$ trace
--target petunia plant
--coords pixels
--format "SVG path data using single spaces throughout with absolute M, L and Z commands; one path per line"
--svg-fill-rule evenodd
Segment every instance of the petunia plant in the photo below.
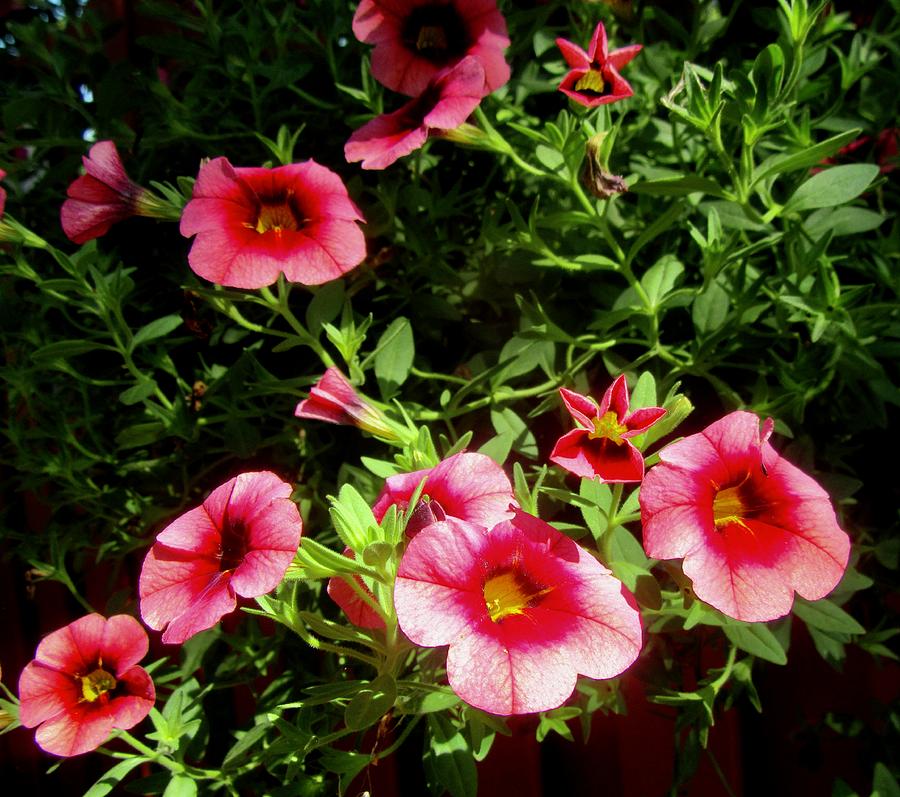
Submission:
M 13 733 L 15 793 L 270 794 L 480 794 L 525 791 L 540 764 L 546 792 L 646 794 L 725 793 L 893 794 L 897 789 L 896 633 L 896 488 L 889 466 L 898 385 L 896 107 L 900 21 L 895 3 L 854 6 L 806 0 L 672 4 L 566 0 L 386 0 L 179 4 L 163 0 L 118 13 L 114 4 L 42 4 L 4 14 L 0 212 L 4 366 L 3 604 L 14 622 L 0 660 L 0 733 Z

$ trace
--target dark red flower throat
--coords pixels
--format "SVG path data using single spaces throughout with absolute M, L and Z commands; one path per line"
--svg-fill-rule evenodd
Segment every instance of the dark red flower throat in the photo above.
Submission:
M 426 5 L 413 9 L 403 24 L 401 36 L 403 43 L 409 50 L 433 63 L 441 65 L 460 59 L 469 49 L 471 42 L 465 23 L 452 3 Z

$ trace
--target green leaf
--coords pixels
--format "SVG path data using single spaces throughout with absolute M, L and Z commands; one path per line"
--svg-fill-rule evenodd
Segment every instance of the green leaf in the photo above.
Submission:
M 503 466 L 510 452 L 516 435 L 511 431 L 504 431 L 488 440 L 478 449 L 478 453 L 484 454 L 492 459 L 498 464 Z
M 640 376 L 631 393 L 630 400 L 630 412 L 640 408 L 657 406 L 657 393 L 655 379 L 651 372 L 645 371 Z
M 491 411 L 491 420 L 495 430 L 499 435 L 508 434 L 512 435 L 512 447 L 519 453 L 531 459 L 536 459 L 538 455 L 536 439 L 525 422 L 510 408 L 506 408 L 501 411 Z
M 81 354 L 101 349 L 114 350 L 113 347 L 88 340 L 62 340 L 42 347 L 33 352 L 32 359 L 37 363 L 43 363 L 58 359 L 64 359 Z
M 852 207 L 841 207 L 837 208 L 823 208 L 814 212 L 804 221 L 803 226 L 810 238 L 815 241 L 830 232 L 835 236 L 852 235 L 870 231 L 877 228 L 886 220 L 886 216 L 864 208 Z
M 641 283 L 653 308 L 657 309 L 662 306 L 666 297 L 673 289 L 678 278 L 684 271 L 684 266 L 678 259 L 671 255 L 664 255 L 652 266 L 648 270 L 641 279 Z
M 141 345 L 155 339 L 163 337 L 167 335 L 181 325 L 183 321 L 180 315 L 172 314 L 155 320 L 144 326 L 136 332 L 131 342 L 130 347 L 132 351 Z
M 413 363 L 415 353 L 412 329 L 408 320 L 404 316 L 394 320 L 382 335 L 376 347 L 375 364 L 375 373 L 384 398 L 388 398 L 394 395 L 407 378 Z
M 692 307 L 692 319 L 697 332 L 703 335 L 711 334 L 723 326 L 727 318 L 730 308 L 730 297 L 723 287 L 716 282 L 711 282 L 704 291 L 695 297 Z
M 861 129 L 856 128 L 832 137 L 811 147 L 806 147 L 795 153 L 775 155 L 762 162 L 753 174 L 753 184 L 765 179 L 770 176 L 810 167 L 819 163 L 859 136 Z
M 157 387 L 156 381 L 150 379 L 142 379 L 132 386 L 119 394 L 119 400 L 126 405 L 131 405 L 139 403 L 153 394 Z
M 395 705 L 397 697 L 397 688 L 394 679 L 388 674 L 382 674 L 369 683 L 362 686 L 345 708 L 344 717 L 347 728 L 354 730 L 362 730 L 374 724 Z
M 875 764 L 873 779 L 873 797 L 900 797 L 900 785 L 886 765 L 881 762 Z
M 222 768 L 226 769 L 240 760 L 244 753 L 250 750 L 257 742 L 261 740 L 272 727 L 271 723 L 266 721 L 258 724 L 242 734 L 235 744 L 230 748 L 226 754 L 222 763 Z
M 193 779 L 187 776 L 176 774 L 171 779 L 163 794 L 163 797 L 196 797 L 197 793 L 197 784 Z
M 314 337 L 318 337 L 324 324 L 334 321 L 340 313 L 344 302 L 345 295 L 344 282 L 339 279 L 326 284 L 317 290 L 309 304 L 305 316 L 307 329 Z
M 655 196 L 682 196 L 694 193 L 703 193 L 721 197 L 725 196 L 723 190 L 715 181 L 693 175 L 682 175 L 666 178 L 640 181 L 629 186 L 630 192 Z
M 337 498 L 329 497 L 332 505 L 329 511 L 336 531 L 344 544 L 352 548 L 359 556 L 368 544 L 378 539 L 378 525 L 369 505 L 352 485 L 348 483 L 342 486 Z
M 444 788 L 454 797 L 477 797 L 477 772 L 471 751 L 465 737 L 447 718 L 440 714 L 428 714 L 429 746 L 425 755 L 424 762 L 429 782 L 437 794 Z
M 762 623 L 749 623 L 731 622 L 722 627 L 729 640 L 739 648 L 757 657 L 782 665 L 787 662 L 787 657 L 784 649 L 772 632 Z
M 830 601 L 824 600 L 813 602 L 797 597 L 793 609 L 793 613 L 808 625 L 826 631 L 850 634 L 865 634 L 865 629 L 852 616 Z
M 129 772 L 149 759 L 142 756 L 137 756 L 122 761 L 114 766 L 109 770 L 85 793 L 84 797 L 104 797 L 112 791 Z
M 800 185 L 785 205 L 783 213 L 794 212 L 818 208 L 838 206 L 850 201 L 861 194 L 879 174 L 879 166 L 872 164 L 851 164 L 832 167 L 816 174 Z

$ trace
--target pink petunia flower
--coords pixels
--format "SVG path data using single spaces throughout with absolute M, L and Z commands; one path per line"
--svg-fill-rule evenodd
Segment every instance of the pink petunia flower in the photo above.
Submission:
M 618 71 L 631 61 L 643 47 L 639 44 L 631 45 L 608 53 L 607 35 L 603 23 L 599 21 L 590 43 L 588 52 L 566 39 L 557 38 L 556 43 L 570 68 L 560 84 L 559 90 L 581 105 L 592 107 L 615 102 L 633 95 L 633 90 L 629 83 L 622 78 Z
M 288 281 L 308 285 L 318 285 L 335 279 L 359 265 L 366 256 L 365 238 L 357 223 L 365 221 L 337 174 L 311 160 L 275 168 L 234 168 L 224 156 L 204 163 L 200 168 L 191 199 L 185 207 L 181 218 L 180 231 L 186 237 L 196 236 L 188 257 L 191 268 L 200 276 L 220 285 L 251 289 L 271 285 L 282 272 Z
M 503 53 L 510 43 L 505 21 L 494 0 L 361 0 L 353 19 L 353 32 L 360 41 L 374 45 L 371 67 L 373 76 L 387 88 L 413 97 L 422 93 L 439 72 L 458 63 L 467 55 L 477 58 L 484 70 L 483 97 L 509 81 L 510 70 Z
M 98 614 L 89 614 L 47 635 L 38 645 L 34 659 L 24 668 L 19 679 L 20 721 L 27 728 L 37 727 L 36 742 L 46 752 L 65 757 L 78 755 L 95 749 L 103 743 L 114 728 L 128 730 L 147 716 L 156 701 L 154 684 L 147 672 L 137 664 L 148 652 L 148 636 L 137 620 L 127 615 L 116 615 L 107 619 Z
M 628 439 L 642 433 L 663 416 L 666 411 L 659 407 L 641 408 L 629 414 L 629 396 L 625 376 L 621 374 L 605 392 L 599 407 L 592 399 L 564 388 L 559 389 L 567 408 L 580 427 L 561 436 L 550 455 L 550 460 L 582 478 L 598 477 L 605 482 L 640 482 L 644 473 L 643 455 Z
M 234 610 L 238 596 L 249 598 L 260 596 L 274 589 L 281 581 L 299 546 L 303 524 L 296 506 L 290 499 L 292 487 L 269 471 L 242 473 L 215 489 L 202 504 L 177 518 L 158 535 L 144 562 L 139 582 L 141 616 L 148 627 L 163 631 L 162 642 L 181 643 L 195 634 L 216 624 L 221 617 Z
M 485 71 L 477 59 L 468 56 L 454 66 L 436 75 L 422 93 L 396 111 L 376 117 L 353 133 L 343 149 L 348 162 L 362 161 L 362 169 L 383 169 L 402 157 L 422 147 L 430 132 L 455 129 L 461 126 L 482 100 Z
M 659 559 L 684 558 L 683 570 L 698 597 L 729 616 L 746 621 L 769 621 L 790 613 L 794 591 L 810 601 L 826 596 L 840 582 L 849 558 L 850 540 L 838 525 L 829 496 L 817 482 L 780 456 L 767 441 L 773 425 L 769 419 L 760 434 L 759 419 L 752 413 L 737 411 L 726 416 L 700 432 L 669 445 L 660 454 L 661 462 L 649 471 L 639 491 L 644 544 L 648 556 Z
M 88 156 L 82 159 L 86 173 L 73 181 L 67 189 L 67 195 L 60 212 L 61 225 L 66 236 L 77 245 L 105 235 L 113 224 L 136 215 L 158 216 L 157 207 L 158 200 L 145 189 L 132 181 L 125 171 L 114 142 L 106 140 L 98 142 L 92 146 Z
M 395 504 L 402 513 L 407 510 L 409 501 L 421 482 L 425 479 L 420 501 L 406 527 L 407 538 L 413 538 L 422 529 L 430 524 L 450 517 L 489 527 L 511 518 L 516 504 L 512 486 L 502 468 L 484 454 L 461 452 L 444 460 L 433 468 L 389 477 L 373 507 L 373 515 L 380 522 L 391 506 Z M 326 591 L 355 625 L 366 628 L 382 628 L 384 624 L 379 616 L 352 588 L 342 577 L 332 577 Z M 353 552 L 348 547 L 343 554 L 353 559 Z M 356 583 L 371 595 L 359 577 Z
M 427 647 L 449 645 L 446 668 L 450 687 L 468 704 L 500 716 L 550 710 L 562 704 L 573 692 L 578 674 L 602 680 L 620 674 L 636 660 L 642 645 L 641 618 L 634 599 L 617 579 L 585 550 L 545 522 L 518 510 L 513 518 L 489 529 L 454 519 L 429 525 L 411 541 L 400 564 L 393 597 L 401 630 L 416 644 Z
M 318 420 L 341 425 L 351 425 L 384 439 L 393 439 L 397 436 L 381 412 L 365 400 L 356 390 L 346 377 L 336 367 L 329 367 L 310 391 L 310 397 L 299 402 L 295 409 L 295 417 Z

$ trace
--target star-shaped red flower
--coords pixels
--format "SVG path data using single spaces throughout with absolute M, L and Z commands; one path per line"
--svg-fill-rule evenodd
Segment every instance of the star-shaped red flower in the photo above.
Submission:
M 570 68 L 558 89 L 580 104 L 590 107 L 611 103 L 632 96 L 634 92 L 629 83 L 621 77 L 618 71 L 631 61 L 643 47 L 639 44 L 631 45 L 609 53 L 606 31 L 601 21 L 595 29 L 588 52 L 568 40 L 557 38 L 556 43 Z
M 580 427 L 562 436 L 558 441 L 550 457 L 551 461 L 579 476 L 586 478 L 600 477 L 603 482 L 633 482 L 643 480 L 644 464 L 642 454 L 628 439 L 642 433 L 666 413 L 661 407 L 647 407 L 628 413 L 629 397 L 625 377 L 621 374 L 605 393 L 599 406 L 590 398 L 561 387 L 560 394 L 569 411 Z

